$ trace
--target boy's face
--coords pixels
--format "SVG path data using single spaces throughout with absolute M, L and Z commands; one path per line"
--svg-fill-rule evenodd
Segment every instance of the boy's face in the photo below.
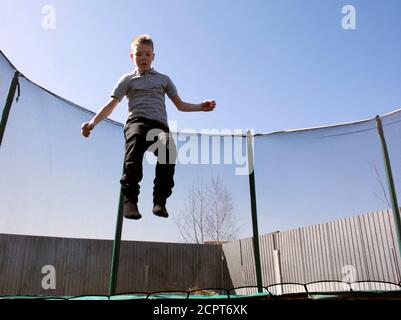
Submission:
M 140 72 L 143 72 L 148 70 L 151 68 L 151 64 L 154 59 L 154 53 L 151 46 L 149 45 L 144 44 L 140 44 L 138 45 L 134 45 L 131 51 L 130 55 L 131 59 L 135 64 Z

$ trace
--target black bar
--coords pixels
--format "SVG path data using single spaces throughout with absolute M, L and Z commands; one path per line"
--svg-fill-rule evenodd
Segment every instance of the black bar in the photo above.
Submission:
M 120 193 L 118 211 L 115 235 L 113 246 L 111 269 L 109 284 L 109 295 L 114 295 L 116 292 L 117 281 L 118 275 L 119 257 L 120 251 L 121 237 L 123 221 L 123 209 L 124 207 L 123 194 L 120 190 Z
M 253 231 L 253 239 L 254 255 L 257 283 L 259 293 L 263 292 L 262 287 L 263 286 L 262 281 L 261 264 L 259 244 L 259 237 L 257 217 L 256 194 L 255 188 L 254 167 L 253 155 L 252 140 L 252 136 L 250 130 L 247 133 L 247 147 L 248 159 L 249 181 L 250 190 L 251 206 L 252 221 Z
M 3 110 L 2 117 L 0 124 L 0 146 L 1 146 L 4 134 L 8 119 L 13 100 L 15 95 L 16 89 L 18 85 L 18 78 L 21 74 L 17 71 L 15 71 L 14 76 L 11 82 L 10 87 L 5 105 Z
M 393 217 L 397 239 L 398 247 L 399 251 L 398 252 L 401 257 L 401 222 L 399 208 L 397 200 L 396 192 L 389 156 L 386 142 L 382 125 L 380 117 L 376 115 L 376 120 L 378 132 L 381 143 L 383 153 L 384 161 L 386 172 L 388 186 L 390 193 L 391 202 Z

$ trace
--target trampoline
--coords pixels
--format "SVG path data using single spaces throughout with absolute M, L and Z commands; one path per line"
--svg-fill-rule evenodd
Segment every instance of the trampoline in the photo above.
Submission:
M 109 119 L 98 125 L 87 140 L 80 135 L 80 126 L 94 116 L 93 112 L 53 93 L 28 79 L 0 51 L 0 104 L 2 114 L 0 136 L 0 299 L 77 300 L 238 299 L 271 300 L 310 300 L 401 299 L 400 216 L 398 202 L 401 179 L 401 110 L 363 120 L 318 127 L 267 133 L 237 130 L 175 131 L 175 138 L 179 152 L 173 194 L 167 205 L 172 216 L 168 221 L 147 215 L 139 223 L 123 219 L 119 179 L 121 175 L 124 151 L 123 124 Z M 179 238 L 178 217 L 187 212 L 192 190 L 199 190 L 210 181 L 219 181 L 232 202 L 231 223 L 235 226 L 227 239 L 205 233 L 200 243 L 185 243 Z M 141 210 L 150 213 L 155 158 L 145 158 L 140 200 Z M 218 217 L 218 204 L 214 203 L 215 212 Z

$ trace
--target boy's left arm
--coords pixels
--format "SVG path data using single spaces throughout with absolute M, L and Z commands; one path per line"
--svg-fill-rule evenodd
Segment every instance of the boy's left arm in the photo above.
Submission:
M 177 108 L 179 110 L 184 112 L 203 111 L 207 112 L 212 111 L 213 111 L 216 105 L 216 104 L 215 100 L 207 100 L 202 102 L 198 104 L 193 104 L 182 101 L 180 97 L 177 95 L 171 98 L 172 101 Z

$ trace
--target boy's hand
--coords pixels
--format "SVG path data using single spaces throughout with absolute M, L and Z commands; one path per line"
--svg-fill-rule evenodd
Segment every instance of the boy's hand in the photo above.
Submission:
M 84 123 L 81 127 L 81 133 L 84 137 L 88 137 L 90 135 L 90 131 L 96 126 L 91 122 L 88 122 Z
M 208 100 L 204 101 L 200 104 L 201 108 L 201 110 L 206 112 L 213 111 L 216 105 L 216 104 L 215 100 Z

